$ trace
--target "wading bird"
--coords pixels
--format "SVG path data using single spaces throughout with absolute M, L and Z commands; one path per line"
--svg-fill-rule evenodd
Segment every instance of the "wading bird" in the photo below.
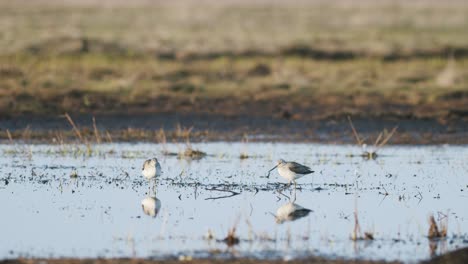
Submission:
M 144 162 L 142 170 L 142 174 L 146 179 L 150 181 L 153 179 L 154 181 L 153 190 L 156 184 L 156 178 L 160 176 L 161 174 L 161 167 L 156 157 L 151 159 L 149 159 Z
M 278 173 L 279 173 L 281 177 L 285 178 L 288 182 L 289 186 L 293 181 L 296 189 L 296 180 L 308 174 L 310 174 L 314 172 L 308 167 L 304 165 L 294 162 L 287 162 L 282 159 L 281 159 L 277 161 L 277 165 L 271 169 L 268 173 L 267 177 L 269 177 L 270 173 L 276 168 L 278 168 Z

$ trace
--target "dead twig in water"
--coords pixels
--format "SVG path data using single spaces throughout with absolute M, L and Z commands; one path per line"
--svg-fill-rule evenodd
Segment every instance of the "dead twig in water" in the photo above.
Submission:
M 417 193 L 414 197 L 418 199 L 419 200 L 418 204 L 419 203 L 422 201 L 423 197 L 420 191 L 418 191 L 418 195 Z
M 204 199 L 207 200 L 214 200 L 218 199 L 229 198 L 240 194 L 240 192 L 235 192 L 230 190 L 226 190 L 220 189 L 213 188 L 209 189 L 204 189 L 210 191 L 211 191 L 228 192 L 232 194 L 230 195 L 215 197 L 211 197 Z

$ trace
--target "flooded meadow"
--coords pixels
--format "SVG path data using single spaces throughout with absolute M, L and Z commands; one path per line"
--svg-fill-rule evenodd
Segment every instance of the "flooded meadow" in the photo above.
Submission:
M 140 257 L 158 259 L 222 258 L 241 257 L 286 260 L 311 256 L 321 256 L 327 258 L 364 259 L 415 262 L 468 246 L 468 148 L 464 146 L 387 146 L 379 150 L 378 156 L 367 159 L 361 156 L 362 148 L 351 145 L 333 145 L 286 143 L 234 143 L 215 142 L 194 144 L 193 148 L 206 152 L 206 156 L 176 155 L 185 151 L 185 144 L 118 143 L 90 146 L 78 145 L 0 144 L 0 193 L 1 229 L 0 258 L 32 257 L 36 258 L 63 257 Z M 315 172 L 298 180 L 296 190 L 274 171 L 267 177 L 268 172 L 280 158 L 289 161 L 295 161 L 311 167 Z M 141 173 L 143 161 L 157 156 L 163 173 L 155 185 L 144 178 Z M 435 238 L 428 238 L 432 215 L 440 235 Z

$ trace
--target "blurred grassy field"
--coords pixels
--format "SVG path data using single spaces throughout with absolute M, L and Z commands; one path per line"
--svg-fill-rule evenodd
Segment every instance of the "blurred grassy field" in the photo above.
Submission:
M 7 116 L 24 113 L 55 114 L 68 111 L 109 113 L 130 110 L 135 112 L 180 111 L 194 111 L 232 114 L 267 113 L 286 110 L 315 114 L 349 112 L 391 114 L 395 112 L 420 116 L 442 116 L 461 109 L 468 111 L 468 4 L 461 1 L 448 1 L 443 4 L 435 1 L 420 1 L 408 4 L 402 1 L 356 1 L 353 5 L 345 1 L 299 1 L 290 3 L 259 1 L 202 1 L 185 1 L 172 4 L 139 0 L 132 4 L 116 0 L 93 4 L 71 0 L 64 3 L 52 0 L 41 0 L 32 4 L 25 1 L 2 1 L 0 6 L 0 112 Z M 238 108 L 246 103 L 260 107 Z

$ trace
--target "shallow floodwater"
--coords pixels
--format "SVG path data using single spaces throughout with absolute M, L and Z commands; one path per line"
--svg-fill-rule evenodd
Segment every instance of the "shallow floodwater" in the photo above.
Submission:
M 205 143 L 192 146 L 206 152 L 209 156 L 196 160 L 162 155 L 163 150 L 182 152 L 186 145 L 130 144 L 108 144 L 92 146 L 91 154 L 82 145 L 0 145 L 0 235 L 0 259 L 18 257 L 145 257 L 162 258 L 187 256 L 202 257 L 222 257 L 241 256 L 288 259 L 313 255 L 332 257 L 417 261 L 468 245 L 468 146 L 394 146 L 381 149 L 377 160 L 366 160 L 359 156 L 361 148 L 353 146 L 307 144 L 240 143 Z M 316 172 L 298 180 L 297 192 L 292 187 L 284 190 L 284 181 L 275 170 L 268 179 L 263 177 L 279 158 L 295 161 L 311 166 Z M 163 168 L 163 174 L 154 192 L 140 174 L 143 160 L 157 156 Z M 442 222 L 448 221 L 448 237 L 439 241 L 428 241 L 429 215 Z M 354 212 L 358 215 L 362 237 L 366 231 L 373 234 L 374 240 L 351 241 L 351 237 L 355 228 Z M 223 240 L 234 226 L 239 243 L 230 248 Z M 309 210 L 289 211 L 293 204 Z M 240 154 L 245 152 L 250 156 L 246 159 L 240 159 Z

